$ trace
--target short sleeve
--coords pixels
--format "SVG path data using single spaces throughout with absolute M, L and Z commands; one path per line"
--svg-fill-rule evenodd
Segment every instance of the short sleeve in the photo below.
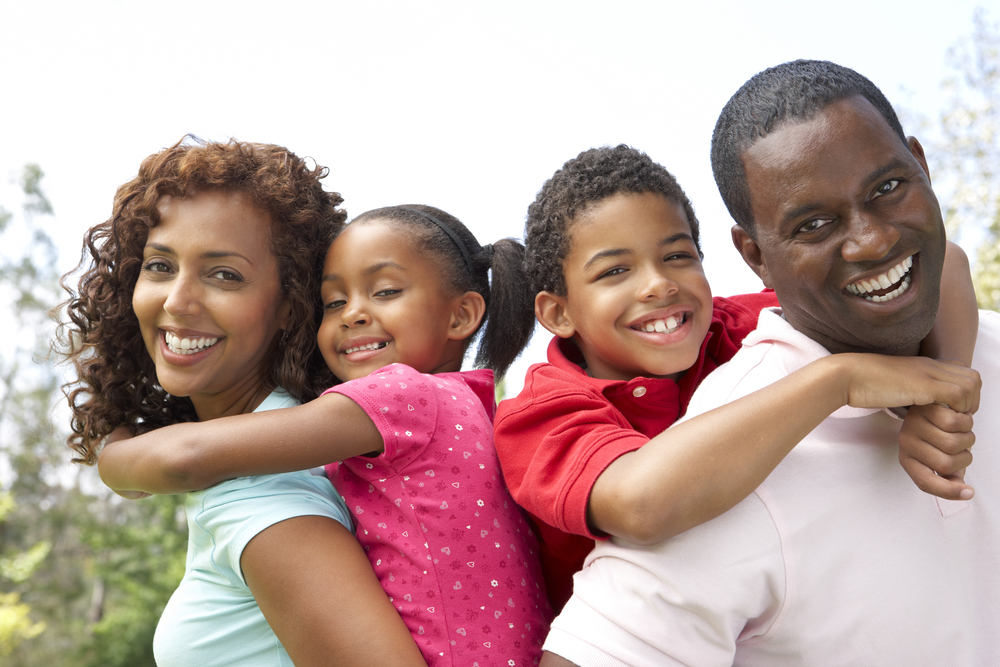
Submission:
M 267 528 L 284 520 L 300 516 L 324 516 L 337 521 L 353 532 L 351 518 L 345 504 L 326 477 L 306 470 L 292 473 L 247 477 L 229 481 L 201 493 L 196 519 L 198 526 L 214 538 L 210 558 L 215 569 L 234 584 L 245 586 L 240 563 L 242 552 L 251 539 Z
M 765 634 L 781 613 L 785 590 L 785 577 L 779 536 L 765 505 L 753 494 L 728 513 L 654 547 L 643 548 L 615 540 L 599 544 L 591 554 L 584 569 L 574 577 L 574 595 L 555 622 L 543 648 L 581 665 L 593 664 L 647 667 L 666 665 L 731 666 L 738 641 L 748 641 Z

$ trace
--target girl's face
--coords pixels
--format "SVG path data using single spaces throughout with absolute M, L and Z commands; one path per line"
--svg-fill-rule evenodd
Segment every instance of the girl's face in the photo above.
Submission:
M 363 377 L 390 363 L 403 363 L 425 373 L 460 370 L 464 351 L 462 340 L 469 335 L 463 322 L 462 305 L 464 295 L 451 293 L 440 276 L 440 271 L 433 258 L 420 253 L 400 227 L 381 219 L 348 226 L 332 244 L 326 256 L 321 290 L 325 313 L 318 334 L 318 344 L 328 365 L 337 377 L 345 381 Z
M 190 397 L 201 420 L 219 416 L 244 397 L 262 390 L 262 365 L 289 313 L 282 303 L 278 266 L 269 245 L 270 214 L 246 203 L 240 195 L 221 191 L 205 191 L 183 199 L 165 198 L 159 205 L 160 223 L 149 231 L 143 255 L 143 266 L 131 300 L 148 351 L 155 364 L 158 384 L 173 395 Z

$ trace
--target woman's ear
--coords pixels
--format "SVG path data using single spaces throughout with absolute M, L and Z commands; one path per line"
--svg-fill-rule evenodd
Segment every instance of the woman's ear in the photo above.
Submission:
M 543 327 L 553 334 L 562 338 L 571 338 L 575 333 L 575 327 L 568 314 L 566 297 L 547 291 L 542 291 L 535 296 L 535 314 L 538 321 Z
M 449 329 L 449 340 L 464 340 L 475 332 L 485 315 L 486 305 L 482 295 L 474 291 L 468 291 L 459 298 L 453 311 Z

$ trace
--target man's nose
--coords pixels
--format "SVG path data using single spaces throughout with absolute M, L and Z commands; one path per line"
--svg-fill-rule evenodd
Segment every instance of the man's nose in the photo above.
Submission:
M 878 261 L 888 255 L 900 237 L 900 232 L 896 224 L 882 220 L 870 215 L 858 214 L 848 221 L 848 232 L 841 251 L 844 259 L 850 262 Z

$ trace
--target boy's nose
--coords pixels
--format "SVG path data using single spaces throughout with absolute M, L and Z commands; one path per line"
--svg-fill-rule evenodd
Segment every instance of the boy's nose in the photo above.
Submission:
M 678 291 L 678 286 L 672 279 L 663 272 L 658 270 L 649 270 L 643 288 L 643 300 L 656 299 L 660 299 L 665 298 Z

